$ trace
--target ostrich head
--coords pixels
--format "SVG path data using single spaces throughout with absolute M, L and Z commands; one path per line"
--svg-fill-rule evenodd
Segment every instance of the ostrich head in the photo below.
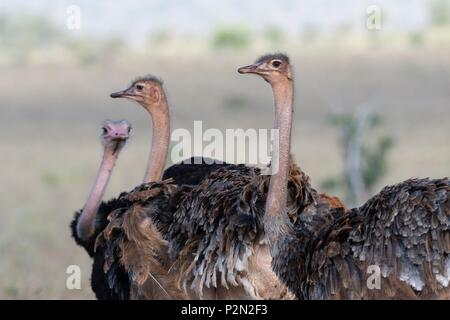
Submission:
M 260 75 L 264 80 L 272 84 L 274 84 L 288 80 L 292 80 L 292 72 L 288 56 L 279 53 L 277 54 L 268 54 L 261 57 L 253 64 L 239 68 L 238 71 L 239 73 L 244 74 L 248 73 Z
M 109 120 L 105 120 L 102 125 L 102 135 L 101 135 L 103 146 L 104 144 L 105 149 L 111 149 L 115 153 L 122 148 L 125 144 L 128 138 L 131 131 L 131 124 L 126 120 L 115 121 Z
M 116 92 L 111 94 L 110 97 L 115 98 L 124 98 L 136 101 L 150 111 L 154 107 L 158 105 L 164 97 L 164 92 L 162 86 L 162 81 L 154 76 L 148 75 L 147 76 L 141 77 L 133 81 L 129 88 L 122 91 Z

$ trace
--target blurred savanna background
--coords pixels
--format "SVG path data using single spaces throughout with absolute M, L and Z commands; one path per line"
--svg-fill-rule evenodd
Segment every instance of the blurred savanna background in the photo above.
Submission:
M 74 212 L 83 206 L 101 158 L 100 125 L 103 119 L 128 119 L 134 124 L 133 136 L 120 158 L 106 195 L 110 198 L 137 185 L 143 176 L 151 140 L 151 124 L 144 110 L 131 102 L 109 98 L 109 93 L 125 88 L 135 76 L 151 73 L 163 78 L 171 107 L 172 127 L 192 130 L 194 120 L 203 120 L 203 128 L 270 128 L 274 122 L 270 87 L 258 78 L 236 74 L 237 67 L 251 63 L 261 54 L 279 51 L 289 54 L 295 69 L 296 93 L 293 154 L 316 188 L 342 197 L 351 205 L 359 205 L 384 186 L 412 177 L 440 177 L 450 175 L 450 0 L 387 0 L 305 1 L 301 0 L 217 1 L 95 1 L 6 0 L 0 3 L 0 136 L 2 155 L 0 174 L 0 299 L 94 299 L 89 285 L 90 260 L 82 248 L 75 246 L 68 227 Z M 81 290 L 67 290 L 66 285 L 66 267 L 78 264 L 83 272 Z

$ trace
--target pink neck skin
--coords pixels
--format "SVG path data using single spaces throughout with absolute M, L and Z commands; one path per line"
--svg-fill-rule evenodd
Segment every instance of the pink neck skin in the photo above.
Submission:
M 120 152 L 120 148 L 105 147 L 102 161 L 93 186 L 77 224 L 77 234 L 81 239 L 86 241 L 94 232 L 95 217 L 105 192 L 106 187 L 109 181 L 111 174 Z
M 265 217 L 271 219 L 283 215 L 287 200 L 287 189 L 289 169 L 290 151 L 291 134 L 293 107 L 293 81 L 287 79 L 284 81 L 280 81 L 272 84 L 275 106 L 275 128 L 279 130 L 278 157 L 278 171 L 271 177 L 270 182 L 269 191 L 266 204 Z M 277 153 L 275 149 L 272 159 L 272 165 L 276 165 L 276 157 Z
M 155 181 L 160 181 L 166 162 L 170 139 L 170 123 L 169 110 L 167 100 L 163 92 L 162 95 L 157 103 L 143 103 L 144 108 L 149 112 L 152 120 L 152 142 L 146 171 L 143 182 L 147 183 Z

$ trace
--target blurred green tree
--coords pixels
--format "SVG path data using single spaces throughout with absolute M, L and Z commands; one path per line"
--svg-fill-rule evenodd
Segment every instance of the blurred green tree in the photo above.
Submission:
M 217 28 L 214 32 L 213 37 L 213 48 L 218 49 L 224 49 L 228 48 L 233 49 L 241 49 L 245 48 L 249 46 L 251 41 L 251 36 L 250 31 L 246 28 L 242 26 L 238 25 L 222 25 Z
M 301 38 L 302 42 L 308 45 L 312 44 L 316 42 L 320 36 L 320 31 L 316 26 L 312 25 L 309 25 L 305 26 L 301 33 Z
M 412 47 L 421 47 L 425 44 L 426 38 L 426 36 L 424 32 L 422 31 L 414 31 L 409 34 L 409 41 Z
M 49 46 L 62 39 L 62 33 L 45 17 L 24 15 L 12 17 L 4 14 L 0 16 L 0 38 L 3 56 L 4 54 L 7 60 L 15 64 L 25 64 L 29 63 L 30 57 L 35 50 L 41 49 Z
M 82 65 L 88 65 L 100 62 L 110 62 L 120 55 L 126 50 L 127 46 L 126 42 L 122 39 L 117 37 L 113 37 L 100 40 L 96 38 L 87 37 L 73 38 L 68 41 L 66 41 L 65 46 L 76 60 L 76 61 Z
M 330 124 L 339 128 L 340 132 L 340 145 L 343 150 L 344 166 L 342 174 L 337 176 L 328 178 L 322 181 L 321 187 L 330 192 L 336 191 L 336 189 L 342 189 L 345 194 L 345 200 L 350 205 L 357 205 L 363 202 L 372 194 L 377 184 L 380 180 L 387 172 L 387 160 L 388 154 L 393 145 L 393 138 L 387 135 L 375 140 L 368 141 L 367 136 L 372 130 L 378 127 L 382 124 L 382 120 L 380 116 L 372 113 L 367 105 L 363 105 L 353 114 L 333 114 L 328 120 Z
M 149 37 L 149 44 L 153 46 L 157 46 L 158 47 L 166 45 L 171 39 L 171 34 L 169 30 L 165 29 L 161 29 L 159 30 L 151 33 Z
M 437 26 L 441 26 L 450 24 L 450 0 L 433 0 L 429 2 L 430 8 L 429 6 L 431 24 Z
M 283 31 L 280 27 L 276 26 L 268 26 L 264 32 L 264 38 L 272 45 L 279 45 L 282 41 L 283 43 L 284 37 Z
M 9 64 L 18 65 L 25 65 L 32 62 L 32 58 L 37 52 L 48 61 L 52 61 L 54 57 L 52 54 L 59 54 L 59 58 L 74 57 L 76 61 L 82 64 L 88 64 L 100 61 L 110 61 L 123 52 L 127 46 L 123 39 L 116 37 L 108 37 L 100 39 L 84 35 L 70 36 L 64 33 L 64 29 L 59 27 L 46 17 L 40 16 L 23 15 L 11 16 L 3 14 L 0 17 L 0 45 L 2 49 L 0 52 L 0 58 Z M 64 50 L 56 50 L 53 52 L 48 49 L 56 48 Z

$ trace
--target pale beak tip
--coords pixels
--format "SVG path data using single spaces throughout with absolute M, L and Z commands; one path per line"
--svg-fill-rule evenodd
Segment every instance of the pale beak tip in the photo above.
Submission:
M 238 73 L 242 74 L 251 73 L 255 73 L 255 72 L 257 69 L 257 65 L 247 65 L 249 66 L 244 66 L 239 68 L 238 71 Z

